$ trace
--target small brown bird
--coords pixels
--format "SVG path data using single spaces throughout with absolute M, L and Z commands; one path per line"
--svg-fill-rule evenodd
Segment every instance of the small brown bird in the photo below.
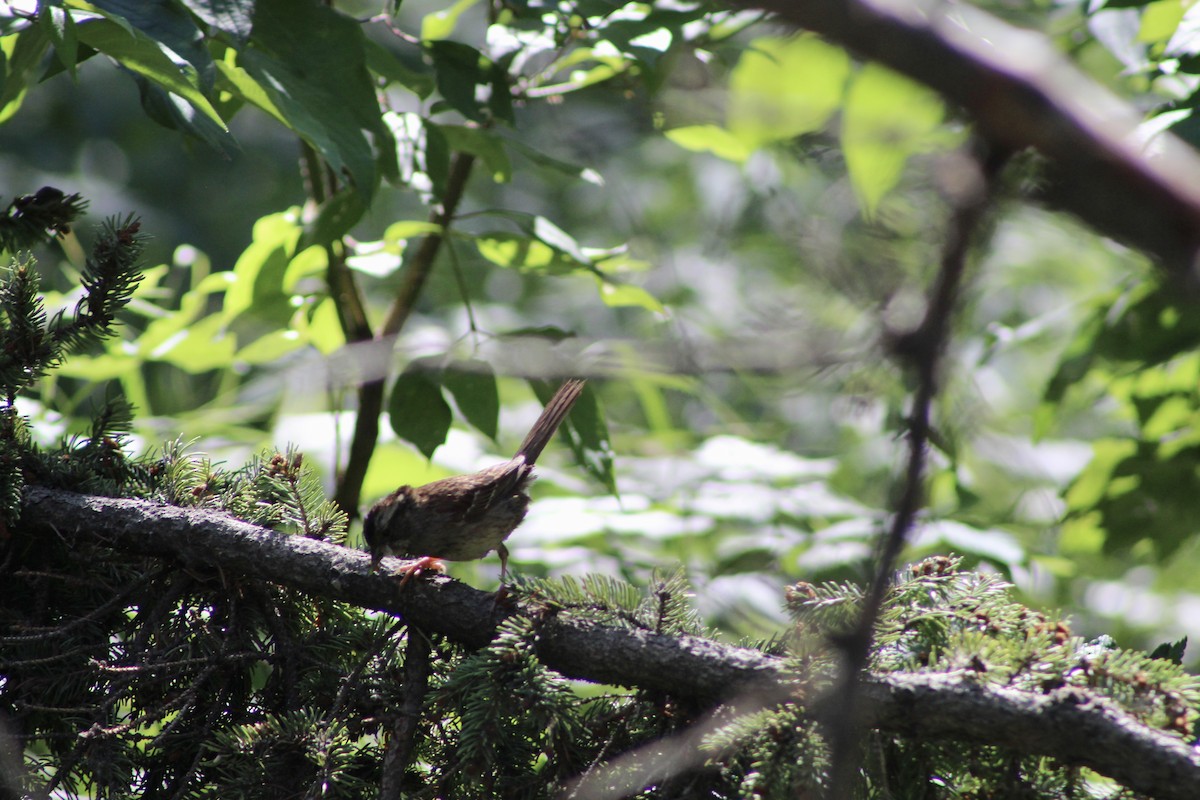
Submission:
M 530 500 L 527 489 L 534 479 L 533 469 L 535 461 L 579 397 L 585 385 L 585 380 L 567 380 L 547 404 L 512 460 L 469 475 L 454 476 L 417 487 L 403 485 L 371 507 L 364 520 L 363 535 L 372 555 L 372 571 L 377 571 L 382 556 L 421 557 L 418 561 L 401 569 L 406 579 L 425 569 L 443 570 L 443 566 L 438 559 L 471 560 L 483 558 L 489 551 L 496 550 L 501 560 L 502 575 L 506 574 L 508 552 L 503 542 L 525 518 Z

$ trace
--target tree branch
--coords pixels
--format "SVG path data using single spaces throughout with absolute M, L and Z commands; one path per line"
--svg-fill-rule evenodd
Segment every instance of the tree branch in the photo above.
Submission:
M 169 558 L 191 567 L 219 567 L 221 571 L 281 584 L 346 603 L 400 615 L 413 626 L 444 635 L 473 649 L 490 643 L 497 623 L 505 614 L 491 595 L 445 577 L 410 583 L 402 592 L 387 571 L 369 573 L 370 556 L 360 551 L 264 529 L 217 512 L 160 505 L 145 501 L 90 496 L 39 487 L 27 488 L 20 523 L 34 534 L 87 538 L 120 550 Z M 649 632 L 600 626 L 559 613 L 540 620 L 539 657 L 562 674 L 596 682 L 629 685 L 712 700 L 761 684 L 775 686 L 781 677 L 782 663 L 754 650 L 723 647 L 703 638 L 663 636 Z M 688 671 L 688 680 L 681 687 L 680 670 Z
M 1019 753 L 1048 755 L 1070 765 L 1085 766 L 1142 794 L 1165 800 L 1195 798 L 1200 781 L 1200 752 L 1176 736 L 1143 726 L 1108 702 L 1078 689 L 1066 688 L 1040 694 L 999 687 L 978 685 L 959 675 L 937 674 L 895 674 L 871 679 L 863 685 L 868 724 L 883 730 L 922 738 L 967 741 L 1007 748 Z
M 412 583 L 401 592 L 392 577 L 368 572 L 369 557 L 364 553 L 301 537 L 270 531 L 214 512 L 165 506 L 136 500 L 95 497 L 31 486 L 26 490 L 21 526 L 36 536 L 60 535 L 70 541 L 89 540 L 122 550 L 167 558 L 194 568 L 218 568 L 223 572 L 283 584 L 335 600 L 402 615 L 407 621 L 472 647 L 484 647 L 492 638 L 499 615 L 493 596 L 444 577 Z M 861 688 L 866 723 L 885 732 L 1006 747 L 1018 753 L 1044 755 L 1091 768 L 1139 792 L 1168 800 L 1191 800 L 1200 781 L 1200 755 L 1177 737 L 1146 727 L 1105 700 L 1072 687 L 1042 694 L 974 684 L 966 676 L 941 674 L 900 674 L 870 677 Z M 538 658 L 564 676 L 597 682 L 633 686 L 707 703 L 734 700 L 745 710 L 748 698 L 765 705 L 793 696 L 796 686 L 782 659 L 690 636 L 677 637 L 586 622 L 562 613 L 539 620 Z M 841 698 L 834 692 L 815 702 L 814 711 L 826 716 Z
M 1032 146 L 1048 160 L 1048 180 L 1040 195 L 1050 203 L 1075 214 L 1102 233 L 1146 251 L 1191 289 L 1197 287 L 1196 263 L 1200 247 L 1200 157 L 1169 134 L 1155 140 L 1153 158 L 1135 132 L 1143 115 L 1084 76 L 1040 34 L 1015 29 L 966 3 L 920 3 L 909 0 L 734 0 L 736 5 L 774 12 L 784 21 L 818 33 L 868 59 L 875 60 L 932 88 L 971 115 L 981 135 L 1002 149 L 1016 151 Z
M 450 167 L 441 206 L 430 215 L 430 222 L 441 227 L 442 232 L 427 235 L 405 270 L 405 278 L 390 307 L 383 325 L 375 340 L 390 340 L 398 334 L 412 312 L 433 267 L 449 226 L 464 195 L 474 161 L 474 156 L 460 152 L 455 157 Z M 352 520 L 357 515 L 363 481 L 378 439 L 380 418 L 383 408 L 387 373 L 385 369 L 382 376 L 368 380 L 361 385 L 355 426 L 345 469 L 339 479 L 334 499 Z
M 889 528 L 881 541 L 873 575 L 860 617 L 853 631 L 841 641 L 844 656 L 840 684 L 840 710 L 827 722 L 832 755 L 830 784 L 833 798 L 852 796 L 853 777 L 859 768 L 859 690 L 868 665 L 875 630 L 884 599 L 892 585 L 894 572 L 925 498 L 925 477 L 928 445 L 931 437 L 933 406 L 938 391 L 942 360 L 949 341 L 951 324 L 965 276 L 971 244 L 990 205 L 996 180 L 1008 158 L 1006 152 L 989 157 L 980 152 L 960 166 L 965 178 L 951 218 L 938 274 L 929 293 L 926 312 L 919 326 L 896 337 L 892 351 L 914 377 L 915 384 L 907 431 L 908 455 L 900 493 Z

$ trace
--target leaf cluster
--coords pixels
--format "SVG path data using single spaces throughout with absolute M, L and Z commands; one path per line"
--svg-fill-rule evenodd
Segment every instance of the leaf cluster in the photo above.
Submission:
M 1101 396 L 1113 405 L 1122 429 L 1093 442 L 1093 458 L 1066 491 L 1067 513 L 1062 535 L 1064 547 L 1073 553 L 1148 554 L 1160 561 L 1173 555 L 1195 535 L 1193 496 L 1200 484 L 1200 439 L 1195 422 L 1200 409 L 1200 357 L 1196 353 L 1200 332 L 1190 308 L 1177 292 L 1157 278 L 1149 276 L 1094 299 L 1085 323 L 1068 346 L 1044 394 L 1038 417 L 1044 430 L 1061 407 L 1085 406 Z

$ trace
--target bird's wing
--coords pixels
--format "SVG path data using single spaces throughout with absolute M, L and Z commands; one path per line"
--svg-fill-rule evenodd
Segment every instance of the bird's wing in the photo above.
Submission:
M 477 522 L 493 507 L 498 503 L 522 490 L 532 478 L 532 466 L 526 463 L 523 456 L 519 456 L 510 461 L 490 467 L 470 475 L 454 476 L 423 487 L 420 491 L 424 495 L 430 511 L 460 518 L 465 522 Z

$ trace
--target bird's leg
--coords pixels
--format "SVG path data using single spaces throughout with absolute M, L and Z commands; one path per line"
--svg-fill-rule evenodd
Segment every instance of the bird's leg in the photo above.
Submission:
M 507 562 L 509 553 L 505 544 L 501 543 L 497 546 L 496 551 L 499 557 L 501 565 L 501 571 L 500 582 L 503 587 L 507 576 Z
M 506 582 L 507 572 L 507 561 L 509 553 L 505 545 L 502 543 L 497 546 L 496 550 L 501 562 L 501 571 L 500 584 L 495 594 L 493 601 L 493 613 L 502 606 L 509 604 L 509 590 Z

